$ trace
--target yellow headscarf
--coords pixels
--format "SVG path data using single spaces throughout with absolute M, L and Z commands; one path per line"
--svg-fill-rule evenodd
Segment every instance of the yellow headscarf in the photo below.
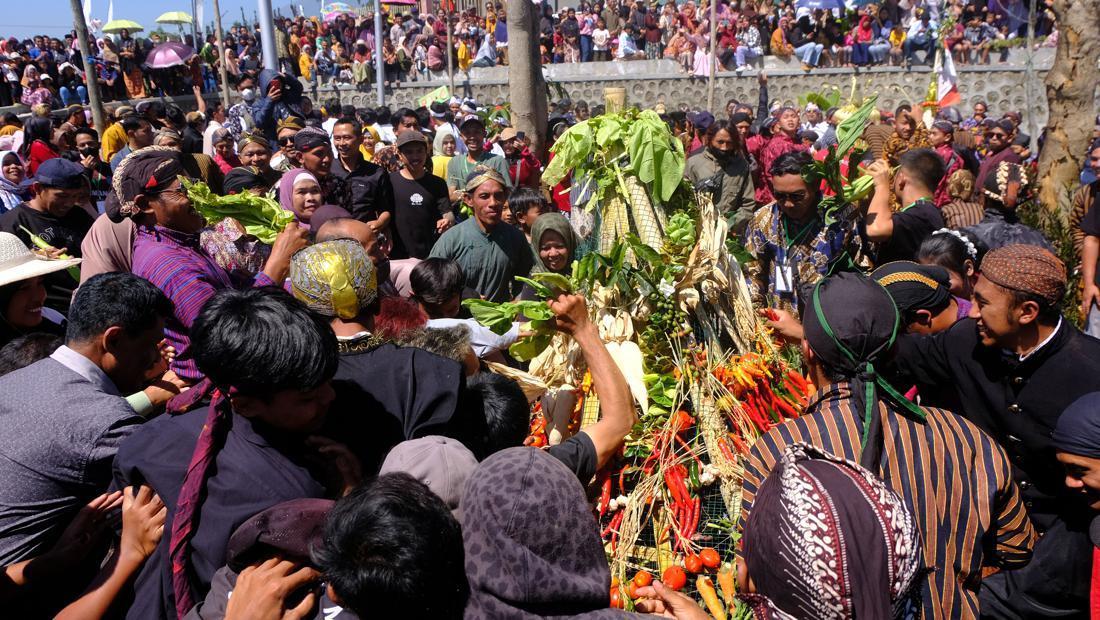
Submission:
M 372 161 L 373 159 L 376 146 L 380 140 L 380 133 L 372 126 L 366 126 L 363 130 L 363 134 L 370 134 L 374 140 L 374 144 L 369 148 L 367 148 L 366 144 L 361 144 L 360 149 L 363 156 L 366 161 Z

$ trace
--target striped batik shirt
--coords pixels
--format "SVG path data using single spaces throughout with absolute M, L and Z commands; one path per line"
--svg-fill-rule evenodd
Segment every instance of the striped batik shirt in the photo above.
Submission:
M 934 570 L 923 593 L 924 618 L 976 618 L 979 610 L 978 594 L 982 565 L 1017 568 L 1029 562 L 1036 536 L 1011 475 L 1009 461 L 1000 446 L 988 435 L 960 416 L 939 409 L 923 408 L 928 417 L 922 422 L 891 412 L 880 402 L 884 442 L 879 475 L 909 506 L 921 531 L 925 565 Z M 846 383 L 824 387 L 820 401 L 799 418 L 773 428 L 754 443 L 746 463 L 743 489 L 742 528 L 758 489 L 788 445 L 803 441 L 852 461 L 859 462 L 863 414 L 854 410 Z

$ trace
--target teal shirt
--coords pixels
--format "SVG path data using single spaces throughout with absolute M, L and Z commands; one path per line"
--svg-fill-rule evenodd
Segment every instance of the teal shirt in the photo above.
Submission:
M 467 176 L 478 166 L 484 166 L 492 168 L 498 171 L 505 181 L 508 188 L 512 187 L 507 164 L 504 158 L 484 150 L 476 163 L 469 162 L 468 155 L 456 154 L 449 162 L 447 168 L 447 184 L 450 189 L 465 188 Z
M 485 299 L 495 302 L 511 301 L 520 290 L 513 279 L 517 276 L 528 276 L 533 265 L 532 251 L 523 233 L 514 226 L 502 222 L 487 233 L 483 232 L 474 218 L 470 218 L 444 232 L 431 250 L 430 257 L 454 260 L 460 265 L 466 277 L 466 285 L 474 289 Z

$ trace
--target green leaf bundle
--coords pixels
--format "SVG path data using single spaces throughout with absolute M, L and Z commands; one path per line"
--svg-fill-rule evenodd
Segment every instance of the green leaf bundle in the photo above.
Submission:
M 286 226 L 295 221 L 294 214 L 285 210 L 272 199 L 247 192 L 224 196 L 220 196 L 212 192 L 206 184 L 200 181 L 191 182 L 181 177 L 181 181 L 194 207 L 211 225 L 227 218 L 232 218 L 240 223 L 248 234 L 255 236 L 264 243 L 271 245 Z

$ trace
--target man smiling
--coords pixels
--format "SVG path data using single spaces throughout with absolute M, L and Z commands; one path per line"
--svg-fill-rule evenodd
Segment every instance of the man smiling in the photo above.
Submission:
M 432 249 L 430 257 L 454 260 L 460 265 L 466 276 L 466 285 L 476 290 L 483 298 L 495 302 L 510 301 L 517 293 L 514 276 L 527 276 L 533 265 L 534 258 L 524 234 L 518 229 L 502 221 L 502 214 L 507 195 L 506 179 L 496 170 L 491 168 L 472 172 L 465 184 L 465 199 L 475 215 L 444 233 Z
M 455 220 L 445 182 L 425 169 L 429 146 L 426 138 L 416 129 L 406 129 L 399 134 L 396 144 L 404 167 L 400 170 L 390 174 L 389 179 L 394 195 L 394 258 L 426 258 L 438 237 L 453 225 Z
M 958 412 L 994 437 L 1004 448 L 1014 466 L 1014 475 L 1035 528 L 1044 534 L 1036 546 L 1031 566 L 995 575 L 983 582 L 982 611 L 998 609 L 991 617 L 1050 617 L 1050 610 L 1071 609 L 1088 602 L 1088 553 L 1083 558 L 1073 550 L 1089 547 L 1087 530 L 1078 527 L 1064 484 L 1064 472 L 1054 456 L 1051 433 L 1063 411 L 1080 396 L 1097 390 L 1100 373 L 1100 342 L 1081 333 L 1060 315 L 1059 306 L 1066 289 L 1066 268 L 1059 259 L 1042 248 L 1028 245 L 1009 245 L 989 252 L 983 259 L 970 316 L 946 331 L 932 336 L 906 336 L 899 339 L 895 366 L 916 383 L 922 394 L 934 394 L 937 387 L 953 386 L 962 405 Z
M 450 191 L 452 203 L 462 200 L 463 190 L 468 176 L 478 168 L 491 168 L 500 174 L 506 188 L 512 187 L 506 162 L 504 158 L 485 151 L 486 128 L 480 118 L 474 115 L 469 115 L 460 122 L 460 133 L 467 150 L 466 155 L 457 155 L 450 160 L 447 169 L 447 184 Z
M 381 166 L 364 160 L 360 150 L 362 142 L 362 125 L 353 118 L 343 118 L 336 121 L 332 134 L 332 141 L 337 153 L 337 158 L 331 162 L 330 170 L 331 176 L 346 183 L 346 202 L 336 203 L 347 209 L 355 218 L 369 223 L 377 230 L 382 230 L 389 224 L 394 208 L 394 195 L 389 176 Z

